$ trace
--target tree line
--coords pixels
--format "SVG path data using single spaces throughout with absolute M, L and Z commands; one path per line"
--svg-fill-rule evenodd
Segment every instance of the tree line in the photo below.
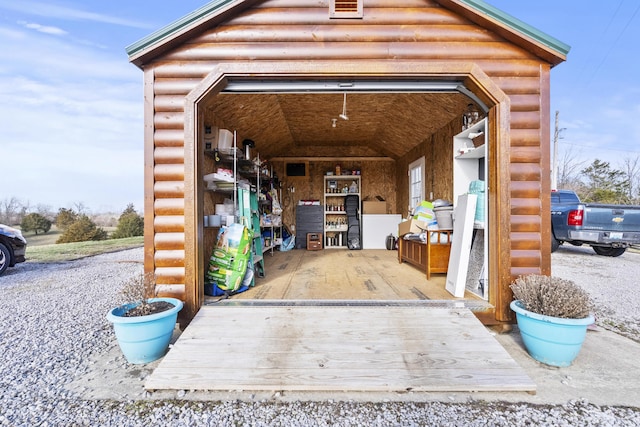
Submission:
M 16 198 L 4 199 L 0 206 L 0 223 L 11 225 L 19 225 L 23 232 L 47 233 L 51 230 L 53 223 L 62 233 L 55 243 L 65 243 L 98 240 L 115 239 L 138 236 L 142 236 L 144 232 L 144 220 L 136 211 L 133 204 L 129 204 L 117 220 L 116 229 L 110 236 L 105 229 L 97 225 L 93 218 L 88 215 L 83 205 L 78 203 L 75 208 L 61 208 L 53 215 L 46 206 L 29 213 L 28 205 L 22 205 Z
M 627 204 L 640 205 L 640 155 L 633 158 L 623 158 L 617 169 L 608 162 L 597 159 L 588 164 L 584 161 L 579 161 L 576 153 L 572 150 L 566 150 L 558 162 L 558 171 L 557 180 L 559 189 L 569 189 L 575 191 L 583 202 L 618 204 Z

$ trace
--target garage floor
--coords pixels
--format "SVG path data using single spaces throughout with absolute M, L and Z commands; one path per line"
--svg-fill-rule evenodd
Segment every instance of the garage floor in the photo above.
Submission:
M 231 299 L 269 299 L 281 300 L 298 299 L 381 300 L 456 300 L 445 288 L 446 274 L 432 274 L 431 280 L 427 281 L 425 272 L 406 263 L 398 264 L 397 251 L 379 250 L 365 250 L 327 249 L 318 251 L 296 250 L 284 252 L 277 251 L 265 255 L 265 277 L 256 279 L 254 287 L 243 293 L 235 295 Z M 466 292 L 464 299 L 472 300 L 481 306 L 485 302 L 470 292 Z M 220 298 L 213 297 L 206 300 L 214 301 Z

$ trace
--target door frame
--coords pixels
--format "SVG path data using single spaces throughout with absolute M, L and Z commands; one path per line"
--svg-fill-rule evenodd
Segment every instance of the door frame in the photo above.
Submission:
M 397 61 L 378 61 L 352 62 L 344 61 L 278 62 L 265 61 L 220 63 L 185 97 L 184 145 L 185 149 L 184 174 L 185 204 L 184 208 L 185 224 L 185 301 L 188 313 L 195 314 L 204 301 L 204 268 L 202 212 L 203 206 L 203 159 L 198 148 L 204 113 L 201 107 L 223 90 L 229 79 L 287 79 L 294 80 L 315 79 L 364 78 L 393 81 L 407 79 L 430 81 L 449 79 L 462 81 L 465 88 L 487 106 L 489 122 L 494 124 L 490 127 L 488 161 L 491 168 L 488 174 L 489 260 L 489 301 L 495 308 L 495 321 L 510 321 L 512 317 L 508 306 L 512 295 L 508 286 L 511 280 L 510 223 L 503 219 L 510 218 L 510 193 L 509 156 L 510 102 L 508 97 L 479 66 L 471 62 Z

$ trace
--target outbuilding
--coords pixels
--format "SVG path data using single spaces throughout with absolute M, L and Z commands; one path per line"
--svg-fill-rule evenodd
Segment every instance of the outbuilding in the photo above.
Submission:
M 385 200 L 384 213 L 407 217 L 418 193 L 426 200 L 455 200 L 468 190 L 469 180 L 483 182 L 486 201 L 485 241 L 486 291 L 483 296 L 492 309 L 480 316 L 485 324 L 512 322 L 510 282 L 517 276 L 529 273 L 550 274 L 550 69 L 564 61 L 570 47 L 480 0 L 215 0 L 127 48 L 130 61 L 144 71 L 145 221 L 145 270 L 156 272 L 160 293 L 185 300 L 184 320 L 193 318 L 204 302 L 205 273 L 216 235 L 203 221 L 222 201 L 221 196 L 208 193 L 203 177 L 215 171 L 215 160 L 206 155 L 209 129 L 230 129 L 238 141 L 252 141 L 251 151 L 267 162 L 267 170 L 282 183 L 283 224 L 296 226 L 296 208 L 303 200 L 324 200 L 327 172 L 335 174 L 336 165 L 359 176 L 362 200 Z M 458 156 L 481 146 L 483 151 L 470 161 L 475 176 L 465 178 L 466 188 L 458 189 Z M 468 107 L 476 111 L 479 125 L 471 130 L 464 121 Z M 456 145 L 463 137 L 470 141 L 483 134 L 481 145 Z M 409 171 L 420 171 L 414 179 Z M 412 184 L 419 192 L 410 194 Z

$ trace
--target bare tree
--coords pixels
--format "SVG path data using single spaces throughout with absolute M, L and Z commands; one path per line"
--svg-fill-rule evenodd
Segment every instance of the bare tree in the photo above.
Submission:
M 627 195 L 628 199 L 634 203 L 640 203 L 640 154 L 634 158 L 626 157 L 620 165 L 620 169 L 625 176 L 625 180 L 628 181 L 628 193 Z
M 75 209 L 76 212 L 81 215 L 87 215 L 89 212 L 88 208 L 85 206 L 83 202 L 74 202 L 73 205 Z
M 585 161 L 580 161 L 578 154 L 574 146 L 570 145 L 567 148 L 563 149 L 562 153 L 558 160 L 558 188 L 563 189 L 570 189 L 576 191 L 581 187 L 581 171 L 584 167 Z
M 21 219 L 20 214 L 22 210 L 22 204 L 20 200 L 13 196 L 9 198 L 6 198 L 0 202 L 0 223 L 8 225 L 16 225 L 21 223 Z

